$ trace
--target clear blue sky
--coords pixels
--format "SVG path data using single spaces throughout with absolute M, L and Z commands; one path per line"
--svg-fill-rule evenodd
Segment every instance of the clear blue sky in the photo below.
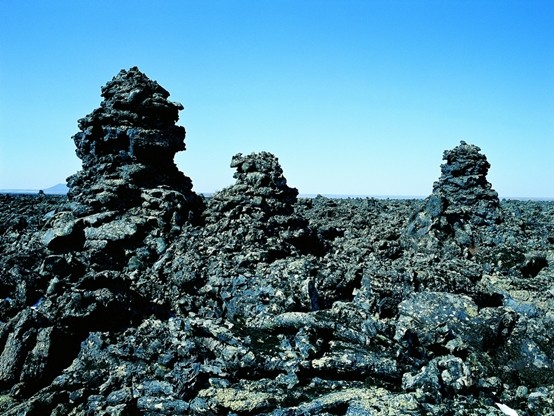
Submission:
M 78 131 L 77 121 L 100 104 L 100 88 L 121 70 L 135 65 L 171 92 L 171 99 L 185 105 L 179 123 L 187 128 L 187 150 L 175 157 L 179 167 L 192 179 L 196 192 L 212 192 L 234 182 L 229 164 L 233 153 L 267 150 L 277 154 L 289 183 L 305 194 L 428 195 L 440 173 L 443 150 L 456 146 L 461 139 L 481 147 L 492 165 L 488 178 L 502 197 L 554 197 L 554 1 L 440 0 L 432 1 L 356 0 L 147 1 L 1 0 L 0 11 L 0 188 L 45 188 L 62 182 L 81 167 L 70 136 Z

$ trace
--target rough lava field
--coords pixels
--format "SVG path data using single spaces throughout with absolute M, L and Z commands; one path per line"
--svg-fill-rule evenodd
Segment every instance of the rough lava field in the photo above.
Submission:
M 232 156 L 235 184 L 207 198 L 194 194 L 191 179 L 178 170 L 173 160 L 176 152 L 185 150 L 185 128 L 176 125 L 182 105 L 167 100 L 170 93 L 135 67 L 121 72 L 101 89 L 101 106 L 77 122 L 80 130 L 72 137 L 83 168 L 68 179 L 68 196 L 0 195 L 0 414 L 5 415 L 259 415 L 288 416 L 315 415 L 554 415 L 554 202 L 501 201 L 486 178 L 490 165 L 478 147 L 464 142 L 444 154 L 441 174 L 426 200 L 405 200 L 298 198 L 298 190 L 289 186 L 276 156 L 266 152 Z

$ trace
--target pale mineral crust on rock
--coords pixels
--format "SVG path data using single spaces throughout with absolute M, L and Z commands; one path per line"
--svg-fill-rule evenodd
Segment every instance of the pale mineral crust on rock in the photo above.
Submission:
M 490 165 L 478 147 L 464 143 L 445 153 L 440 177 L 427 200 L 298 198 L 298 190 L 289 186 L 277 157 L 267 152 L 234 155 L 231 162 L 236 182 L 205 200 L 193 193 L 191 181 L 175 167 L 173 156 L 184 147 L 184 128 L 176 125 L 180 105 L 167 100 L 169 93 L 134 67 L 121 72 L 102 89 L 103 103 L 79 123 L 80 132 L 73 137 L 84 169 L 69 179 L 69 198 L 0 195 L 0 364 L 0 413 L 4 415 L 356 415 L 499 415 L 498 403 L 521 414 L 554 414 L 554 295 L 554 202 L 500 201 L 486 177 Z

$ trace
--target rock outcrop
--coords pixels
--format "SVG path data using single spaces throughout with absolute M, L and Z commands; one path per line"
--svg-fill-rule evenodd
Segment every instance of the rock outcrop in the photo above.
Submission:
M 59 213 L 52 219 L 53 227 L 43 238 L 49 250 L 57 252 L 94 248 L 98 252 L 103 252 L 104 260 L 99 257 L 93 261 L 99 267 L 106 262 L 112 267 L 114 261 L 121 263 L 119 267 L 137 268 L 141 261 L 141 256 L 120 253 L 122 249 L 129 251 L 134 246 L 148 240 L 152 250 L 156 251 L 160 245 L 167 245 L 166 237 L 177 234 L 183 224 L 199 222 L 203 205 L 202 199 L 192 191 L 192 182 L 176 166 L 173 160 L 175 153 L 184 149 L 185 128 L 175 125 L 182 105 L 168 101 L 169 92 L 134 67 L 127 71 L 123 70 L 102 88 L 103 101 L 98 109 L 79 121 L 80 132 L 73 136 L 77 154 L 83 161 L 83 170 L 68 178 L 70 209 Z
M 269 152 L 261 152 L 248 155 L 237 154 L 232 158 L 231 167 L 236 169 L 234 176 L 236 183 L 216 193 L 211 199 L 205 213 L 205 220 L 208 233 L 225 242 L 228 250 L 249 255 L 243 261 L 269 261 L 298 252 L 313 252 L 317 250 L 316 240 L 311 238 L 307 220 L 294 212 L 294 205 L 297 200 L 298 190 L 288 186 L 278 159 Z M 242 243 L 239 247 L 229 248 L 228 244 L 231 236 Z M 215 240 L 212 245 L 219 245 Z
M 174 202 L 181 205 L 179 214 L 186 219 L 190 215 L 198 214 L 199 204 L 197 196 L 193 193 L 191 180 L 178 170 L 173 160 L 175 153 L 184 150 L 185 128 L 176 125 L 182 105 L 167 100 L 169 93 L 157 83 L 134 67 L 127 71 L 123 70 L 101 89 L 104 100 L 98 108 L 78 122 L 81 131 L 73 136 L 77 155 L 83 161 L 83 170 L 68 179 L 69 199 L 74 202 L 72 209 L 78 216 L 113 210 L 122 211 L 160 197 L 156 194 L 169 190 L 175 193 L 163 196 L 180 200 Z
M 495 227 L 502 221 L 502 214 L 500 209 L 498 195 L 487 180 L 486 176 L 490 167 L 485 155 L 480 153 L 480 148 L 462 141 L 459 146 L 444 152 L 443 158 L 445 162 L 441 167 L 441 175 L 438 181 L 434 184 L 432 194 L 425 200 L 423 208 L 414 216 L 407 230 L 408 235 L 416 239 L 429 236 L 434 237 L 441 241 L 450 238 L 454 239 L 460 246 L 468 248 L 474 246 L 487 238 L 486 231 L 494 231 Z
M 83 170 L 68 179 L 69 190 L 68 203 L 49 215 L 44 232 L 40 233 L 43 248 L 34 254 L 43 257 L 35 277 L 33 303 L 27 300 L 19 304 L 20 311 L 4 324 L 0 338 L 4 347 L 0 357 L 0 386 L 14 385 L 17 391 L 28 394 L 48 383 L 76 356 L 81 342 L 93 330 L 112 330 L 126 326 L 145 315 L 161 313 L 159 303 L 149 297 L 133 277 L 145 271 L 166 249 L 186 225 L 200 221 L 204 201 L 193 192 L 191 180 L 178 170 L 173 161 L 176 152 L 184 149 L 185 128 L 175 125 L 181 105 L 167 101 L 169 93 L 136 68 L 121 72 L 102 89 L 103 102 L 100 107 L 79 122 L 80 132 L 73 137 L 78 155 L 83 160 Z
M 289 187 L 276 157 L 265 152 L 233 156 L 236 183 L 205 200 L 192 193 L 191 182 L 174 166 L 173 155 L 184 148 L 184 128 L 175 125 L 180 105 L 167 101 L 168 93 L 135 68 L 121 72 L 103 89 L 104 103 L 79 123 L 82 131 L 73 136 L 84 168 L 70 179 L 69 199 L 0 197 L 0 413 L 4 415 L 274 415 L 465 415 L 510 413 L 550 415 L 554 413 L 554 297 L 552 293 L 554 254 L 554 204 L 499 200 L 486 179 L 489 164 L 477 147 L 463 143 L 446 154 L 441 176 L 427 201 L 359 199 L 297 198 L 298 190 Z
M 319 241 L 308 225 L 308 221 L 295 211 L 298 190 L 288 186 L 278 159 L 267 151 L 248 155 L 238 154 L 232 157 L 231 166 L 236 168 L 234 184 L 214 194 L 207 202 L 204 214 L 204 225 L 194 237 L 189 233 L 174 244 L 164 270 L 173 286 L 181 288 L 180 305 L 174 305 L 178 311 L 185 307 L 201 310 L 208 317 L 226 316 L 230 321 L 249 319 L 260 315 L 261 310 L 270 310 L 274 313 L 299 310 L 312 310 L 317 304 L 311 273 L 314 272 L 309 259 L 292 263 L 288 260 L 319 251 Z M 267 306 L 263 306 L 257 301 L 262 298 L 271 299 Z M 186 285 L 182 283 L 183 276 L 188 276 Z M 191 286 L 197 289 L 193 294 L 190 290 Z

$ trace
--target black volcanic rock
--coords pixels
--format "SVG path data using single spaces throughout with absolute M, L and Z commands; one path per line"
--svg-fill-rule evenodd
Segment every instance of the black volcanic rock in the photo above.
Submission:
M 178 170 L 173 160 L 175 153 L 184 150 L 185 128 L 175 125 L 183 105 L 166 100 L 170 94 L 156 82 L 151 80 L 137 68 L 133 67 L 127 71 L 123 70 L 102 88 L 103 101 L 99 108 L 79 121 L 80 132 L 73 136 L 77 155 L 83 161 L 83 170 L 68 179 L 69 197 L 74 203 L 74 213 L 78 216 L 100 211 L 125 210 L 132 206 L 136 206 L 149 199 L 149 189 L 161 188 L 179 192 L 169 197 L 181 199 L 180 215 L 185 217 L 198 215 L 202 205 L 192 190 L 192 181 Z
M 253 217 L 251 211 L 258 211 L 265 216 L 261 220 L 280 215 L 285 216 L 293 213 L 293 205 L 296 201 L 298 190 L 287 185 L 287 180 L 283 175 L 283 171 L 276 157 L 267 151 L 248 155 L 236 154 L 232 158 L 230 167 L 237 169 L 233 176 L 236 180 L 235 184 L 216 193 L 210 202 L 210 209 L 205 213 L 208 223 L 214 223 L 225 216 L 238 217 L 245 215 Z M 251 206 L 250 211 L 245 206 Z
M 175 153 L 184 149 L 185 128 L 175 125 L 179 117 L 178 112 L 183 109 L 183 105 L 166 100 L 170 94 L 155 81 L 151 80 L 135 66 L 127 71 L 123 70 L 102 88 L 101 94 L 104 99 L 100 107 L 87 116 L 79 120 L 80 132 L 73 136 L 77 150 L 77 154 L 83 161 L 85 167 L 98 164 L 104 156 L 111 155 L 127 156 L 145 164 L 156 164 L 171 163 Z
M 135 68 L 121 72 L 101 90 L 104 100 L 98 110 L 78 122 L 82 131 L 74 136 L 78 156 L 83 160 L 83 170 L 69 178 L 69 203 L 50 213 L 42 231 L 28 246 L 33 247 L 42 241 L 43 247 L 33 251 L 34 269 L 31 274 L 33 283 L 20 289 L 25 291 L 18 309 L 12 308 L 4 315 L 10 318 L 3 329 L 5 335 L 0 337 L 4 349 L 0 356 L 0 386 L 16 384 L 18 391 L 27 396 L 49 382 L 77 355 L 80 343 L 90 331 L 119 329 L 146 315 L 161 313 L 159 305 L 136 286 L 141 284 L 130 279 L 130 273 L 143 271 L 163 252 L 186 224 L 199 222 L 204 201 L 193 192 L 190 179 L 179 171 L 173 161 L 174 153 L 184 149 L 185 128 L 175 125 L 181 105 L 167 101 L 168 92 Z
M 177 232 L 184 223 L 199 222 L 204 201 L 192 191 L 192 182 L 176 166 L 173 160 L 175 153 L 184 149 L 185 128 L 175 125 L 181 105 L 167 101 L 168 92 L 134 67 L 127 71 L 123 70 L 102 88 L 103 101 L 98 109 L 79 121 L 80 132 L 73 136 L 78 156 L 83 160 L 83 169 L 68 179 L 70 209 L 56 214 L 52 221 L 52 228 L 45 233 L 44 241 L 49 250 L 60 252 L 93 248 L 97 252 L 90 261 L 94 264 L 107 263 L 111 265 L 121 263 L 119 268 L 124 267 L 131 259 L 134 268 L 140 261 L 128 251 L 140 243 L 149 241 L 153 251 L 167 235 Z
M 167 100 L 169 93 L 156 82 L 150 79 L 134 66 L 127 71 L 123 70 L 102 88 L 103 101 L 98 109 L 79 121 L 80 132 L 73 136 L 78 156 L 83 160 L 83 169 L 68 179 L 70 208 L 57 213 L 52 219 L 52 228 L 46 232 L 43 239 L 48 249 L 55 252 L 81 251 L 86 257 L 85 264 L 95 270 L 137 270 L 146 267 L 146 263 L 160 254 L 185 224 L 199 223 L 204 205 L 203 199 L 192 191 L 192 182 L 176 166 L 173 160 L 175 153 L 184 149 L 185 128 L 175 125 L 181 105 Z
M 231 235 L 242 244 L 234 250 L 262 257 L 266 260 L 279 258 L 296 251 L 307 252 L 318 250 L 316 240 L 311 237 L 307 221 L 293 211 L 299 190 L 288 186 L 277 158 L 268 151 L 245 156 L 239 153 L 232 158 L 231 167 L 236 168 L 235 184 L 216 193 L 210 200 L 205 213 L 206 226 L 211 234 L 229 243 Z M 252 257 L 252 261 L 259 261 L 260 257 Z
M 434 183 L 432 194 L 425 200 L 423 208 L 415 215 L 408 227 L 407 234 L 415 239 L 431 236 L 443 241 L 450 238 L 455 240 L 457 244 L 463 247 L 472 247 L 479 243 L 485 236 L 486 231 L 494 230 L 497 224 L 502 223 L 502 214 L 500 209 L 498 195 L 492 188 L 486 177 L 490 166 L 485 156 L 480 153 L 480 148 L 462 141 L 459 146 L 444 152 L 443 158 L 445 162 L 441 167 L 441 175 L 438 181 Z
M 173 164 L 173 154 L 183 147 L 184 130 L 175 126 L 179 106 L 167 101 L 168 93 L 134 68 L 121 73 L 103 89 L 104 103 L 81 123 L 82 131 L 75 136 L 84 169 L 72 178 L 69 198 L 0 196 L 0 413 L 4 415 L 343 415 L 499 415 L 498 403 L 522 414 L 548 415 L 554 413 L 554 298 L 552 290 L 554 255 L 554 203 L 499 200 L 485 178 L 489 165 L 477 147 L 463 143 L 446 154 L 441 176 L 428 200 L 298 199 L 298 190 L 289 187 L 276 157 L 265 152 L 233 156 L 236 183 L 204 201 L 196 196 Z
M 288 186 L 277 158 L 268 152 L 246 155 L 238 154 L 232 157 L 231 166 L 237 170 L 234 175 L 236 183 L 216 193 L 208 200 L 204 214 L 204 224 L 199 234 L 187 234 L 171 247 L 172 254 L 165 268 L 169 274 L 169 282 L 181 292 L 180 304 L 173 307 L 180 309 L 189 304 L 209 318 L 224 315 L 231 321 L 248 319 L 259 315 L 261 310 L 274 313 L 298 310 L 312 310 L 316 303 L 313 287 L 313 276 L 314 272 L 310 258 L 291 263 L 288 259 L 317 252 L 319 248 L 319 241 L 308 225 L 308 221 L 294 211 L 298 191 Z M 204 295 L 197 299 L 190 291 L 191 286 Z M 261 298 L 271 299 L 267 306 L 258 304 Z

